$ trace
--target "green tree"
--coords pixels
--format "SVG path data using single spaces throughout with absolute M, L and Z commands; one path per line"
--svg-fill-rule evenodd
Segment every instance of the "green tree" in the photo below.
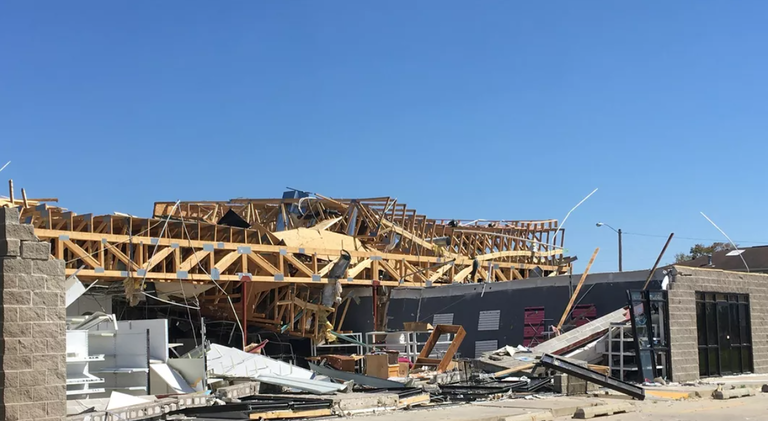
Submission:
M 702 256 L 710 255 L 716 252 L 732 250 L 735 248 L 729 243 L 719 242 L 715 242 L 710 245 L 706 246 L 702 244 L 697 244 L 691 247 L 688 253 L 677 253 L 675 256 L 675 263 L 679 263 L 696 259 Z

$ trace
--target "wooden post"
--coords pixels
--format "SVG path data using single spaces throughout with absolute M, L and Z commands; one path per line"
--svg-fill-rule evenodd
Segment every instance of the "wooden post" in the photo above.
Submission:
M 577 286 L 573 293 L 567 306 L 562 316 L 556 329 L 559 331 L 564 323 L 567 316 L 575 301 L 582 286 L 597 255 L 599 251 L 599 248 L 596 248 Z
M 241 285 L 241 296 L 242 312 L 242 316 L 243 344 L 243 351 L 248 344 L 247 337 L 248 332 L 247 329 L 247 305 L 248 301 L 247 292 L 247 283 L 244 279 Z
M 649 274 L 642 289 L 643 292 L 647 287 L 658 265 L 664 254 L 674 235 L 674 233 L 671 233 L 656 261 Z

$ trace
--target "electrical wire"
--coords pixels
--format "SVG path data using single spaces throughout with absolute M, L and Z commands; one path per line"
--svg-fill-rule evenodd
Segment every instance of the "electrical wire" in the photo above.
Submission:
M 156 296 L 154 296 L 145 292 L 142 292 L 143 295 L 154 299 L 158 301 L 172 305 L 186 308 L 196 310 L 200 310 L 200 307 L 191 306 L 167 300 L 162 299 Z
M 238 316 L 235 308 L 230 296 L 213 278 L 205 269 L 201 264 L 199 260 L 197 260 L 197 264 L 200 269 L 208 276 L 218 289 L 226 296 L 229 303 L 232 309 L 234 317 L 241 332 L 244 336 L 246 335 Z M 189 246 L 192 250 L 194 255 L 196 252 L 192 245 L 192 241 L 191 236 L 188 231 L 182 215 L 181 220 L 182 226 L 187 237 Z M 245 297 L 240 300 L 245 301 Z
M 170 214 L 166 217 L 165 222 L 158 237 L 158 239 L 163 237 L 163 235 L 166 229 L 171 217 L 180 203 L 179 199 L 174 205 L 172 209 Z M 149 264 L 157 251 L 159 244 L 159 240 L 156 244 L 150 257 L 147 261 L 147 264 Z M 144 271 L 144 275 L 140 287 L 143 289 L 147 276 L 148 272 L 148 268 Z
M 630 235 L 647 237 L 662 238 L 667 238 L 668 234 L 664 235 L 658 234 L 650 234 L 644 233 L 628 232 L 622 231 L 622 235 Z M 679 239 L 699 241 L 719 241 L 722 239 L 710 238 L 686 237 L 676 235 L 673 239 Z M 738 243 L 761 244 L 768 244 L 768 241 L 755 241 L 737 240 L 733 240 Z
M 144 230 L 134 235 L 132 235 L 126 240 L 116 243 L 112 243 L 108 246 L 101 249 L 88 254 L 88 256 L 94 256 L 94 255 L 107 250 L 111 247 L 117 246 L 131 242 L 131 237 L 136 236 L 140 236 L 148 231 L 164 222 L 162 219 L 156 223 L 150 226 Z M 65 262 L 67 264 L 83 259 L 78 257 L 73 259 Z

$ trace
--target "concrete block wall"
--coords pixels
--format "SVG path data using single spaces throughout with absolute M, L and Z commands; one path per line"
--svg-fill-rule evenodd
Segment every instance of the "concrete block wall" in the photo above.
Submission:
M 768 373 L 768 274 L 732 272 L 722 270 L 674 266 L 674 275 L 669 287 L 669 312 L 672 379 L 678 382 L 693 381 L 699 378 L 697 325 L 695 292 L 711 292 L 731 294 L 748 294 L 750 302 L 750 314 L 754 371 L 756 373 Z
M 66 416 L 66 346 L 64 272 L 64 262 L 50 258 L 50 243 L 38 241 L 32 226 L 19 223 L 18 209 L 0 208 L 0 420 L 60 420 Z

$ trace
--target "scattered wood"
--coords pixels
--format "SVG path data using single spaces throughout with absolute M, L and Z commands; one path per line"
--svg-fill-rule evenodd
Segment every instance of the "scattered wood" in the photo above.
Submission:
M 317 410 L 293 411 L 272 411 L 257 413 L 251 413 L 248 417 L 252 420 L 264 420 L 285 419 L 308 418 L 312 418 L 323 417 L 332 415 L 332 409 L 315 409 Z

